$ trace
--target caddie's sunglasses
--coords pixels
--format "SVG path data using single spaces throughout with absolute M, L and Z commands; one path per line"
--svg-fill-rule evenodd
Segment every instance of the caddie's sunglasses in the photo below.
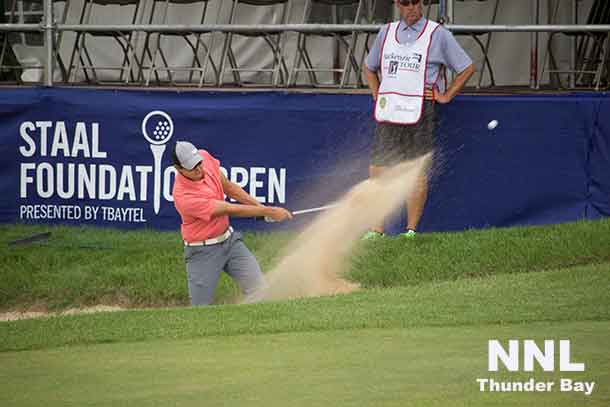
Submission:
M 399 0 L 399 3 L 404 6 L 415 5 L 416 5 L 422 0 Z

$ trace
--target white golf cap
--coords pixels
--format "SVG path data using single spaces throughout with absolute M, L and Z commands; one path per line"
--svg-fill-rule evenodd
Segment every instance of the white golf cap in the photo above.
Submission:
M 188 170 L 193 169 L 199 162 L 204 161 L 198 150 L 192 143 L 183 141 L 178 141 L 175 146 L 175 154 L 180 166 Z

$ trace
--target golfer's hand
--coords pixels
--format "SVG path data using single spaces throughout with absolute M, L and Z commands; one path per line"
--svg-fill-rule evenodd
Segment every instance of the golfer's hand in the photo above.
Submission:
M 289 211 L 283 208 L 279 207 L 267 207 L 271 210 L 268 216 L 267 217 L 271 218 L 274 222 L 279 222 L 292 219 L 293 217 L 292 213 Z
M 425 89 L 425 93 L 424 94 L 425 100 L 430 100 L 438 102 L 436 103 L 444 104 L 448 103 L 451 101 L 450 97 L 444 94 L 438 92 L 434 92 L 430 89 Z

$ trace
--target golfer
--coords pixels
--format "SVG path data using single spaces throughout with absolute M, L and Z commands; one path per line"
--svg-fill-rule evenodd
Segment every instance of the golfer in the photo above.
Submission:
M 364 72 L 375 103 L 375 118 L 377 122 L 371 155 L 369 171 L 370 178 L 378 176 L 388 167 L 417 157 L 432 151 L 434 147 L 434 133 L 437 121 L 435 103 L 447 104 L 458 94 L 475 70 L 472 61 L 448 30 L 438 24 L 423 17 L 422 0 L 395 0 L 401 19 L 381 28 L 367 57 Z M 412 194 L 406 198 L 407 214 L 407 231 L 401 235 L 410 238 L 415 236 L 418 223 L 423 213 L 428 193 L 428 181 L 426 175 L 422 173 Z M 363 238 L 370 239 L 383 236 L 384 228 L 382 223 L 373 227 Z M 457 73 L 449 88 L 445 82 L 445 66 Z
M 188 280 L 189 297 L 192 305 L 207 305 L 213 301 L 214 293 L 220 274 L 223 270 L 236 281 L 246 297 L 265 287 L 265 281 L 256 259 L 243 242 L 241 234 L 233 230 L 229 223 L 229 216 L 242 217 L 269 217 L 276 221 L 284 221 L 292 218 L 292 214 L 284 208 L 264 206 L 246 192 L 241 187 L 227 179 L 220 171 L 220 162 L 205 150 L 198 150 L 192 143 L 178 140 L 174 148 L 172 156 L 173 163 L 178 173 L 175 180 L 173 191 L 174 204 L 182 219 L 181 232 L 185 247 L 184 251 Z M 240 203 L 234 204 L 225 201 L 225 194 Z

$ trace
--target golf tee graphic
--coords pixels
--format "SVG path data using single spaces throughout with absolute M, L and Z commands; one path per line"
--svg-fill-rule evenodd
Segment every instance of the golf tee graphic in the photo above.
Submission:
M 154 210 L 155 214 L 159 214 L 161 191 L 161 164 L 163 154 L 166 148 L 166 144 L 171 138 L 173 134 L 174 128 L 173 122 L 170 116 L 166 113 L 160 110 L 156 110 L 148 113 L 142 122 L 141 128 L 143 136 L 150 144 L 150 148 L 154 158 Z

